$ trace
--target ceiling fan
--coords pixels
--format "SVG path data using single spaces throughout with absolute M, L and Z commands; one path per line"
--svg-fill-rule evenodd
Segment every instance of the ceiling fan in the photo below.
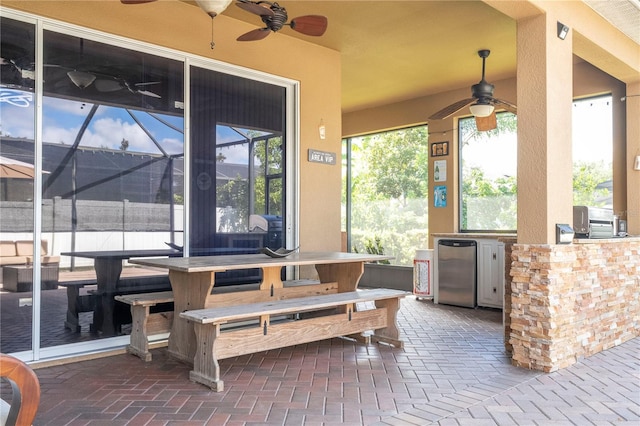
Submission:
M 254 41 L 263 39 L 272 32 L 277 32 L 285 25 L 289 26 L 294 30 L 303 34 L 311 36 L 319 36 L 323 35 L 327 27 L 327 17 L 318 15 L 308 15 L 297 17 L 288 22 L 288 16 L 285 8 L 281 6 L 277 3 L 263 0 L 258 1 L 244 0 L 238 0 L 237 6 L 248 12 L 253 13 L 260 16 L 266 27 L 253 30 L 246 33 L 237 38 L 238 41 Z
M 80 89 L 85 89 L 93 85 L 96 91 L 106 93 L 113 92 L 125 89 L 132 93 L 157 98 L 162 98 L 159 94 L 146 90 L 145 87 L 151 85 L 161 84 L 161 81 L 140 82 L 134 83 L 122 77 L 110 75 L 105 73 L 73 68 L 69 68 L 61 65 L 51 64 L 44 64 L 45 68 L 59 69 L 66 71 L 66 75 L 73 84 Z
M 499 99 L 493 97 L 494 85 L 489 83 L 485 79 L 485 66 L 486 58 L 490 55 L 490 50 L 479 50 L 478 54 L 482 59 L 482 77 L 480 82 L 471 86 L 472 97 L 458 101 L 431 115 L 429 119 L 435 120 L 444 119 L 452 115 L 467 106 L 470 106 L 470 111 L 475 117 L 478 130 L 483 131 L 496 129 L 495 106 L 499 106 L 510 112 L 516 114 L 517 110 L 516 105 L 506 101 Z
M 132 83 L 122 78 L 114 77 L 105 78 L 97 79 L 94 84 L 97 91 L 100 92 L 114 92 L 120 90 L 125 89 L 132 93 L 161 99 L 161 96 L 144 88 L 150 85 L 162 84 L 158 81 Z
M 196 3 L 208 14 L 213 18 L 224 11 L 233 0 L 195 0 Z M 150 3 L 158 0 L 120 0 L 125 5 L 141 4 Z

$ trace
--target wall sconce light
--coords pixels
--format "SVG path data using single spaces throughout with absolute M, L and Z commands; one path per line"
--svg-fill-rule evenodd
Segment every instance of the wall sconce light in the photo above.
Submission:
M 323 120 L 321 119 L 318 127 L 319 135 L 320 139 L 323 140 L 326 138 L 326 129 Z
M 636 155 L 634 165 L 634 170 L 636 171 L 640 171 L 640 155 Z
M 566 37 L 569 31 L 569 27 L 565 25 L 558 21 L 557 24 L 557 36 L 562 40 L 564 40 Z

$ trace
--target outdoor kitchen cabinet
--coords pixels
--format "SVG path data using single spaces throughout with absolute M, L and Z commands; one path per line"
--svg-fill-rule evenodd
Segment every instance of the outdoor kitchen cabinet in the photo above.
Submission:
M 477 305 L 482 307 L 503 308 L 504 299 L 505 273 L 505 248 L 504 243 L 496 240 L 484 239 L 477 239 L 478 250 L 477 255 Z

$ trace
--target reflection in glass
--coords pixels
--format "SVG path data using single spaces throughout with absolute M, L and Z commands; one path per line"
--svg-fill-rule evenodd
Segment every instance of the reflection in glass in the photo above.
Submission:
M 192 173 L 190 250 L 194 254 L 256 253 L 259 248 L 267 246 L 274 249 L 284 246 L 283 238 L 284 172 L 285 157 L 283 147 L 283 132 L 285 125 L 285 91 L 283 87 L 204 69 L 191 67 L 192 118 L 191 165 Z M 216 277 L 216 284 L 246 282 L 257 277 L 232 277 L 228 274 L 226 282 L 221 275 Z
M 104 287 L 96 286 L 97 276 L 93 258 L 71 256 L 65 253 L 168 248 L 165 243 L 182 243 L 184 126 L 182 96 L 182 63 L 164 58 L 60 33 L 44 31 L 44 82 L 42 144 L 44 177 L 42 191 L 43 204 L 42 230 L 53 237 L 55 251 L 60 254 L 61 304 L 54 317 L 43 314 L 41 346 L 46 347 L 127 333 L 131 322 L 128 310 L 115 305 L 112 294 L 104 294 Z M 128 265 L 125 258 L 117 288 L 134 288 L 134 282 L 144 282 L 147 290 L 170 289 L 166 275 Z
M 2 17 L 0 21 L 0 231 L 0 265 L 2 272 L 0 279 L 0 347 L 3 353 L 32 350 L 33 294 L 33 271 L 30 265 L 34 251 L 33 245 L 34 187 L 35 168 L 34 164 L 35 86 L 33 66 L 35 59 L 35 29 L 33 25 Z M 42 291 L 42 299 L 46 298 L 47 291 Z

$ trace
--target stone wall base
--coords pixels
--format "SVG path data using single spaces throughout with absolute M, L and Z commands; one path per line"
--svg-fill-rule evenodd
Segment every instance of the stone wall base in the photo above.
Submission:
M 507 292 L 505 307 L 509 306 L 505 345 L 512 353 L 512 363 L 517 366 L 547 372 L 555 371 L 572 365 L 580 358 L 589 356 L 640 336 L 640 238 L 628 238 L 617 240 L 589 240 L 568 245 L 542 245 L 514 244 L 511 253 L 511 285 Z

